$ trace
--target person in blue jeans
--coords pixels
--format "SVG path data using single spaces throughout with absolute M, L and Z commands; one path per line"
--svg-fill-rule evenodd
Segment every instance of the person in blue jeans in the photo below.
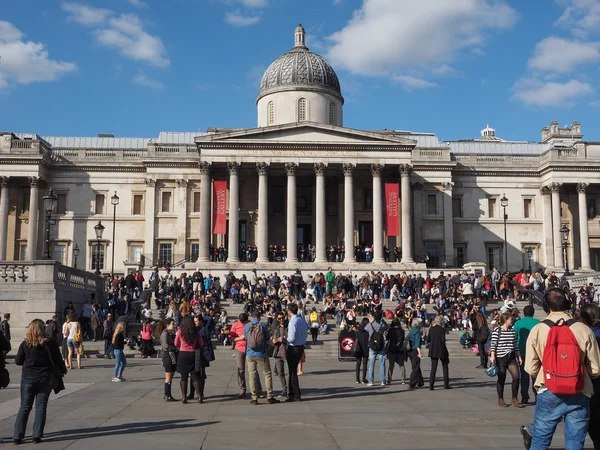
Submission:
M 119 322 L 116 327 L 113 335 L 112 342 L 115 358 L 115 362 L 114 375 L 112 379 L 113 382 L 122 382 L 126 381 L 123 377 L 123 372 L 127 364 L 127 363 L 124 351 L 124 322 Z
M 376 310 L 370 317 L 370 322 L 364 329 L 369 333 L 369 361 L 368 386 L 373 386 L 374 382 L 374 377 L 375 363 L 376 359 L 379 359 L 379 364 L 380 382 L 383 387 L 386 383 L 386 374 L 385 367 L 386 353 L 387 353 L 384 341 L 381 342 L 381 349 L 373 349 L 371 346 L 372 340 L 371 338 L 374 333 L 379 333 L 382 338 L 384 337 L 389 327 L 386 322 L 382 320 L 382 313 L 380 310 Z

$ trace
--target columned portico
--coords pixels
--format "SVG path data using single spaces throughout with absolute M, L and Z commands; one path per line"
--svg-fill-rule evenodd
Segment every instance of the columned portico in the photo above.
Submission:
M 401 178 L 401 216 L 402 238 L 402 263 L 414 263 L 413 256 L 412 223 L 412 208 L 411 204 L 412 196 L 410 180 L 410 174 L 412 170 L 412 166 L 405 164 L 406 165 L 401 165 L 399 169 Z
M 344 176 L 344 233 L 345 255 L 345 261 L 349 262 L 353 262 L 355 258 L 354 239 L 354 203 L 353 180 L 353 173 L 357 165 L 347 163 L 342 165 Z
M 7 254 L 7 240 L 8 224 L 9 202 L 10 190 L 9 185 L 10 177 L 0 177 L 0 184 L 1 188 L 0 195 L 0 261 L 5 261 Z
M 298 263 L 297 252 L 297 216 L 296 193 L 296 172 L 298 165 L 292 162 L 285 163 L 285 167 L 287 176 L 287 189 L 286 234 L 286 241 L 287 257 L 286 262 L 291 263 Z
M 327 164 L 322 163 L 315 163 L 314 168 L 316 179 L 316 230 L 316 251 L 315 262 L 326 262 L 326 220 L 325 197 L 325 181 L 324 172 Z
M 268 173 L 269 163 L 257 162 L 256 166 L 258 174 L 258 229 L 257 262 L 267 262 L 269 258 L 268 245 Z
M 589 185 L 588 183 L 578 183 L 577 185 L 580 234 L 581 270 L 589 271 L 591 270 L 590 257 L 590 249 L 588 223 L 587 204 L 587 198 L 586 191 Z
M 554 261 L 555 267 L 562 266 L 563 257 L 562 257 L 561 234 L 560 236 L 561 221 L 560 198 L 560 189 L 563 184 L 554 182 L 548 186 L 551 192 L 552 212 L 552 228 L 553 234 L 554 256 Z
M 236 162 L 228 162 L 227 167 L 230 175 L 229 186 L 229 219 L 228 242 L 228 262 L 239 262 L 239 174 L 240 164 Z
M 27 253 L 26 258 L 29 262 L 37 259 L 37 248 L 39 207 L 38 209 L 39 192 L 38 187 L 39 181 L 39 177 L 29 177 L 30 189 L 29 212 L 28 234 L 27 247 Z
M 383 251 L 383 215 L 382 196 L 381 171 L 384 166 L 380 164 L 371 164 L 371 169 L 373 188 L 372 186 L 373 198 L 373 262 L 378 263 L 384 262 Z
M 200 224 L 199 237 L 199 249 L 198 262 L 209 262 L 209 253 L 211 229 L 211 173 L 212 163 L 204 161 L 199 164 L 201 184 L 200 197 L 200 216 L 199 220 Z

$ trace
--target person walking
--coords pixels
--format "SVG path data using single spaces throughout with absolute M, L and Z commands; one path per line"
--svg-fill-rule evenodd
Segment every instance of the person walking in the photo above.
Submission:
M 477 342 L 478 349 L 478 353 L 480 358 L 480 364 L 475 368 L 482 369 L 487 369 L 488 362 L 488 358 L 486 346 L 491 333 L 485 316 L 480 310 L 476 314 L 475 318 L 472 322 L 475 341 Z
M 113 346 L 112 345 L 112 337 L 114 333 L 114 324 L 113 317 L 112 313 L 108 313 L 106 319 L 104 320 L 103 327 L 104 351 L 104 359 L 109 359 L 114 356 Z
M 318 335 L 320 324 L 319 316 L 315 307 L 313 307 L 309 316 L 309 320 L 310 332 L 312 340 L 312 344 L 316 344 Z
M 35 414 L 33 428 L 33 442 L 38 443 L 42 442 L 46 420 L 48 399 L 52 390 L 56 385 L 55 378 L 57 374 L 66 374 L 67 370 L 63 360 L 57 343 L 45 334 L 45 323 L 39 319 L 34 319 L 29 325 L 25 339 L 19 347 L 15 360 L 15 364 L 22 366 L 21 383 L 20 387 L 21 401 L 14 428 L 13 439 L 14 443 L 20 445 L 23 441 L 29 416 L 35 401 Z
M 526 359 L 526 345 L 529 334 L 533 327 L 539 323 L 539 320 L 533 317 L 535 312 L 534 307 L 530 305 L 528 305 L 523 308 L 524 317 L 516 321 L 513 327 L 517 337 L 517 344 L 523 363 Z M 530 380 L 532 385 L 535 385 L 535 380 L 524 370 L 524 364 L 520 364 L 519 368 L 520 370 L 521 396 L 521 404 L 529 404 L 529 396 Z M 533 390 L 535 396 L 535 387 Z
M 525 371 L 535 378 L 535 387 L 538 391 L 533 425 L 522 426 L 521 431 L 526 445 L 530 443 L 531 450 L 549 449 L 557 424 L 564 421 L 565 447 L 569 450 L 583 449 L 588 430 L 590 413 L 590 398 L 594 393 L 592 379 L 600 378 L 600 351 L 595 334 L 585 323 L 573 321 L 569 313 L 572 304 L 562 288 L 550 288 L 544 295 L 544 309 L 548 314 L 547 318 L 532 329 L 527 340 L 526 351 Z M 546 347 L 551 336 L 557 337 L 561 335 L 567 337 L 569 330 L 577 342 L 577 348 L 570 352 L 564 347 L 559 359 L 575 363 L 579 362 L 580 373 L 567 381 L 575 393 L 571 394 L 559 394 L 552 391 L 556 389 L 552 375 L 548 369 L 561 370 L 560 361 L 554 362 L 545 360 Z M 569 328 L 563 330 L 564 325 Z
M 588 429 L 588 433 L 594 445 L 594 450 L 600 450 L 600 378 L 592 379 L 594 393 L 590 401 L 590 416 Z M 580 310 L 580 316 L 584 323 L 590 327 L 594 334 L 598 343 L 600 344 L 600 307 L 595 304 L 584 304 Z
M 112 380 L 114 382 L 122 382 L 126 381 L 123 377 L 123 372 L 127 364 L 126 355 L 125 357 L 124 348 L 125 343 L 124 328 L 125 330 L 124 322 L 119 322 L 116 326 L 112 338 L 112 344 L 115 357 L 115 363 L 114 372 Z
M 176 335 L 174 344 L 179 348 L 179 353 L 177 359 L 177 370 L 181 375 L 180 385 L 183 405 L 187 403 L 188 378 L 191 377 L 195 390 L 198 395 L 198 402 L 202 404 L 204 400 L 202 394 L 204 391 L 204 372 L 202 364 L 196 364 L 196 352 L 202 358 L 202 352 L 203 340 L 191 316 L 186 316 L 181 319 L 181 323 Z
M 277 313 L 275 322 L 272 327 L 272 342 L 274 346 L 274 353 L 273 351 L 274 361 L 273 374 L 279 376 L 282 389 L 282 391 L 279 397 L 284 398 L 288 398 L 288 388 L 285 371 L 286 357 L 287 329 L 285 325 L 285 317 L 283 312 Z
M 176 370 L 177 360 L 177 349 L 175 345 L 175 336 L 174 319 L 169 318 L 160 321 L 156 329 L 156 336 L 160 338 L 162 357 L 162 363 L 164 368 L 165 374 L 164 399 L 167 402 L 174 402 L 179 401 L 172 397 L 172 382 L 174 374 Z
M 286 351 L 286 359 L 288 366 L 288 397 L 287 402 L 301 401 L 301 393 L 298 376 L 298 365 L 304 354 L 306 340 L 308 331 L 308 327 L 304 318 L 298 315 L 298 305 L 292 302 L 288 306 L 288 317 L 289 315 L 287 342 L 288 344 Z
M 365 328 L 369 323 L 369 319 L 364 317 L 358 327 L 356 339 L 352 349 L 353 353 L 352 353 L 356 360 L 356 384 L 367 384 L 368 354 L 369 356 L 369 335 Z M 361 376 L 361 367 L 362 369 L 362 379 Z
M 0 324 L 0 332 L 2 332 L 4 336 L 9 343 L 10 345 L 11 341 L 11 331 L 9 322 L 11 317 L 11 313 L 5 313 L 3 317 L 4 317 L 4 319 Z M 4 356 L 6 357 L 6 356 L 10 350 L 9 348 L 9 350 L 4 352 Z
M 501 408 L 507 406 L 504 400 L 504 389 L 507 369 L 511 373 L 512 379 L 512 399 L 511 404 L 520 409 L 522 406 L 518 399 L 518 393 L 520 381 L 519 372 L 519 365 L 522 364 L 522 360 L 517 343 L 517 337 L 513 327 L 513 317 L 509 312 L 501 314 L 498 324 L 499 326 L 492 332 L 490 361 L 498 366 L 497 386 L 498 404 Z
M 70 315 L 72 316 L 68 316 L 66 328 L 67 343 L 68 351 L 68 368 L 73 370 L 72 361 L 73 357 L 73 353 L 76 353 L 77 368 L 81 370 L 81 355 L 79 350 L 83 339 L 80 323 L 74 320 L 74 315 Z
M 391 325 L 387 333 L 387 352 L 388 364 L 387 385 L 391 384 L 395 365 L 399 364 L 402 384 L 405 384 L 406 375 L 405 362 L 407 357 L 404 344 L 406 336 L 399 318 L 396 317 L 391 320 Z
M 248 315 L 245 313 L 241 313 L 238 318 L 238 321 L 234 322 L 230 330 L 229 338 L 234 344 L 234 353 L 237 369 L 237 379 L 239 391 L 238 399 L 246 399 L 246 391 L 247 389 L 245 376 L 246 364 L 246 340 L 244 332 L 245 325 L 248 323 Z
M 411 366 L 411 373 L 409 383 L 409 390 L 414 390 L 424 386 L 424 381 L 421 370 L 420 365 L 423 355 L 421 350 L 422 342 L 422 336 L 421 332 L 422 320 L 418 318 L 413 318 L 411 324 L 411 329 L 408 334 L 408 338 L 410 342 L 411 354 L 410 352 Z
M 376 310 L 370 317 L 370 322 L 365 328 L 369 335 L 369 361 L 368 386 L 373 386 L 374 382 L 374 372 L 376 359 L 379 359 L 379 365 L 380 381 L 382 386 L 386 386 L 386 380 L 385 361 L 386 355 L 385 334 L 389 327 L 382 319 L 382 313 L 380 310 Z
M 429 385 L 429 390 L 434 390 L 434 387 L 438 363 L 441 362 L 443 371 L 443 375 L 444 389 L 451 389 L 449 382 L 449 353 L 446 344 L 446 333 L 443 326 L 444 322 L 443 316 L 439 315 L 435 317 L 435 318 L 429 330 L 428 338 L 429 344 L 429 358 L 431 358 L 431 365 Z

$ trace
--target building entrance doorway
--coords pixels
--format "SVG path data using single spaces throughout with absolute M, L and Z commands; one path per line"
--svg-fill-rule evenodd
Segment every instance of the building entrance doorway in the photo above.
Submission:
M 359 221 L 358 225 L 359 243 L 360 246 L 366 246 L 364 245 L 371 246 L 373 243 L 373 225 L 372 221 Z

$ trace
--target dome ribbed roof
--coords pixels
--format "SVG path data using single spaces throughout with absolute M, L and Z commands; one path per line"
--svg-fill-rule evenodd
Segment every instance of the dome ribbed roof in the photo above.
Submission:
M 262 77 L 260 91 L 257 101 L 264 96 L 275 92 L 299 90 L 306 90 L 321 91 L 335 96 L 343 100 L 338 78 L 334 70 L 324 58 L 308 49 L 304 44 L 305 30 L 300 24 L 295 31 L 295 46 L 288 52 L 278 57 L 267 69 Z

